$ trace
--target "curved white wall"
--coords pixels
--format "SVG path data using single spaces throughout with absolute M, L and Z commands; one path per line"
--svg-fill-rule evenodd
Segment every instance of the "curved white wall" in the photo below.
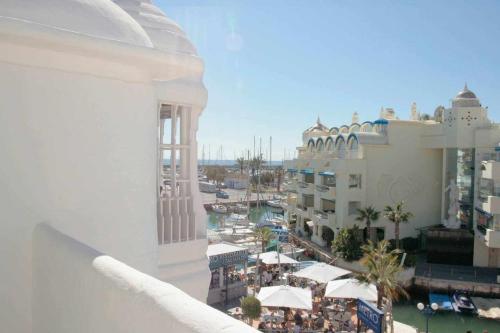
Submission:
M 0 153 L 1 158 L 0 179 L 0 252 L 1 300 L 9 300 L 0 306 L 0 321 L 7 332 L 31 332 L 31 239 L 34 226 L 45 221 L 71 236 L 148 273 L 155 273 L 157 261 L 156 218 L 156 162 L 157 118 L 155 93 L 152 84 L 111 79 L 88 74 L 80 74 L 2 62 L 0 55 Z M 31 49 L 31 57 L 38 57 L 38 50 Z M 14 52 L 14 48 L 3 48 L 7 53 Z

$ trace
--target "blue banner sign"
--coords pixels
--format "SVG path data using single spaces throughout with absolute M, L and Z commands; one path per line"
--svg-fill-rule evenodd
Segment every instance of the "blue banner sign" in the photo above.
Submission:
M 383 333 L 383 323 L 384 313 L 371 303 L 359 298 L 357 300 L 357 315 L 358 321 L 361 321 L 365 327 L 371 329 L 376 333 Z

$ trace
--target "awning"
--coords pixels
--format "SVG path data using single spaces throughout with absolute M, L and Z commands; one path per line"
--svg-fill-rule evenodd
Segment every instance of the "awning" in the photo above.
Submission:
M 300 173 L 303 174 L 309 175 L 314 174 L 314 170 L 310 168 L 306 168 L 308 169 L 304 169 L 300 170 Z
M 319 172 L 319 175 L 322 176 L 335 176 L 335 173 L 333 172 L 327 171 L 326 171 Z
M 382 119 L 378 119 L 373 122 L 375 124 L 383 125 L 387 125 L 389 122 L 388 120 L 381 118 Z
M 294 173 L 298 172 L 296 171 L 298 170 L 294 168 L 291 168 L 287 169 L 287 172 Z
M 209 245 L 207 251 L 207 255 L 209 258 L 209 266 L 211 270 L 217 269 L 217 268 L 236 265 L 245 263 L 248 259 L 248 249 L 233 244 L 223 243 Z

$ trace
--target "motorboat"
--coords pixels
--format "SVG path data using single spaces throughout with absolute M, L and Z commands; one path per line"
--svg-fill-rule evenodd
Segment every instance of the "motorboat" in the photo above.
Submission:
M 228 218 L 227 220 L 230 222 L 233 222 L 237 224 L 239 223 L 248 222 L 247 215 L 232 213 Z
M 273 200 L 267 200 L 266 203 L 268 206 L 275 208 L 279 208 L 282 209 L 281 200 L 279 199 L 271 199 Z
M 476 307 L 467 293 L 459 291 L 457 291 L 453 294 L 452 299 L 452 304 L 455 311 L 456 312 L 461 313 L 465 313 L 469 314 L 476 313 L 477 311 Z
M 282 225 L 286 224 L 286 220 L 283 217 L 275 216 L 274 217 L 266 219 L 265 221 L 270 224 L 277 225 Z
M 233 206 L 233 211 L 236 213 L 246 213 L 247 211 L 247 205 L 241 204 L 240 203 Z
M 221 214 L 226 214 L 227 212 L 227 207 L 223 205 L 217 204 L 213 204 L 212 207 L 213 212 Z

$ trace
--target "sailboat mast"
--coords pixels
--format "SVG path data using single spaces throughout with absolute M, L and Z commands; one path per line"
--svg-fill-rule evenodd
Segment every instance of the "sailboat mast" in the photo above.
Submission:
M 270 146 L 269 150 L 270 148 L 269 159 L 269 168 L 272 169 L 272 136 L 270 136 Z
M 248 154 L 247 167 L 247 175 L 248 179 L 247 184 L 247 218 L 249 221 L 250 217 L 250 205 L 251 193 L 251 189 L 250 184 L 251 186 L 250 165 L 250 148 L 247 153 Z

